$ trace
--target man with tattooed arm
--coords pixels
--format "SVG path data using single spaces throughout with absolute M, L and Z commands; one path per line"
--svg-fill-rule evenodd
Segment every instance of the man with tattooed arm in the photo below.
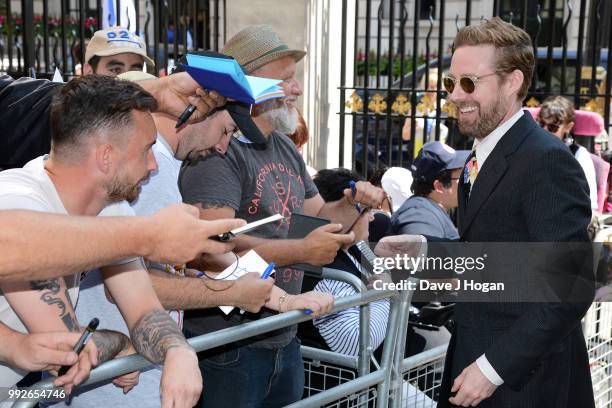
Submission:
M 138 85 L 105 77 L 90 76 L 72 80 L 55 96 L 51 106 L 52 153 L 33 160 L 20 169 L 13 169 L 0 173 L 0 210 L 21 209 L 75 215 L 133 216 L 127 201 L 137 198 L 141 184 L 157 166 L 151 148 L 155 142 L 156 130 L 150 113 L 158 108 L 155 99 Z M 101 268 L 109 294 L 120 309 L 130 331 L 131 343 L 126 335 L 108 330 L 98 330 L 66 377 L 55 385 L 66 385 L 68 391 L 87 377 L 90 367 L 117 356 L 138 352 L 155 364 L 164 364 L 161 386 L 161 407 L 192 407 L 195 403 L 203 386 L 195 353 L 170 317 L 158 301 L 141 258 L 132 258 Z M 2 283 L 0 287 L 0 320 L 12 329 L 21 332 L 80 331 L 73 307 L 78 295 L 80 273 L 70 276 L 40 281 Z M 25 372 L 0 364 L 0 386 L 12 386 L 22 378 Z M 116 379 L 116 385 L 128 390 L 138 381 L 132 374 Z

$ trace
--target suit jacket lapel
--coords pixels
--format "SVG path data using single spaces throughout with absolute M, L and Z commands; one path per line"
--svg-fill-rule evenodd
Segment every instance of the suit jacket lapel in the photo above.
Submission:
M 535 124 L 530 114 L 526 111 L 522 118 L 518 120 L 500 140 L 487 159 L 484 165 L 478 174 L 470 195 L 461 178 L 460 183 L 458 221 L 460 235 L 462 238 L 469 228 L 484 203 L 492 193 L 507 170 L 508 166 L 508 162 L 507 157 L 513 153 L 519 146 Z
M 487 159 L 483 167 L 479 172 L 476 180 L 474 183 L 464 215 L 465 217 L 462 224 L 463 232 L 467 230 L 485 201 L 489 197 L 501 178 L 505 173 L 507 169 L 507 163 L 499 144 L 494 149 Z

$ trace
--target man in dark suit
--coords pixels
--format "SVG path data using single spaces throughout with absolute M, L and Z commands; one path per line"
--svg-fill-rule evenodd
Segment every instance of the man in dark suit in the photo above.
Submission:
M 496 17 L 479 25 L 465 27 L 457 33 L 449 75 L 443 79 L 450 101 L 456 105 L 460 132 L 475 138 L 473 152 L 460 179 L 459 192 L 458 225 L 461 240 L 469 242 L 588 242 L 587 229 L 591 215 L 587 183 L 580 167 L 567 148 L 538 126 L 521 108 L 532 78 L 534 59 L 530 37 L 522 30 Z M 557 302 L 457 303 L 456 308 L 456 328 L 449 346 L 439 407 L 447 406 L 584 408 L 594 407 L 587 352 L 580 323 L 593 297 L 583 296 L 582 302 Z

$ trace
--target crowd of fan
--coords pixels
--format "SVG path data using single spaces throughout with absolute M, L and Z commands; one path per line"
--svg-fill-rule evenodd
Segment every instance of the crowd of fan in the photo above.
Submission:
M 394 169 L 372 184 L 346 169 L 316 171 L 305 164 L 299 149 L 308 141 L 308 129 L 295 104 L 302 91 L 295 69 L 305 52 L 288 48 L 268 25 L 243 28 L 220 51 L 236 59 L 248 75 L 280 79 L 286 97 L 254 105 L 250 117 L 217 93 L 203 90 L 185 73 L 178 70 L 163 79 L 142 72 L 144 64 L 152 64 L 142 40 L 129 32 L 130 41 L 116 42 L 128 30 L 118 27 L 96 32 L 88 46 L 82 75 L 62 85 L 43 80 L 0 78 L 0 100 L 6 115 L 16 115 L 6 137 L 11 150 L 0 165 L 9 169 L 0 172 L 0 245 L 3 249 L 0 307 L 0 387 L 15 387 L 30 372 L 44 371 L 43 376 L 56 375 L 60 365 L 72 367 L 53 382 L 72 393 L 71 401 L 56 404 L 77 407 L 102 406 L 174 407 L 201 406 L 283 406 L 302 398 L 304 375 L 296 326 L 292 326 L 197 355 L 186 339 L 291 310 L 310 310 L 314 319 L 299 329 L 303 340 L 337 352 L 353 355 L 358 353 L 358 308 L 331 314 L 335 298 L 356 293 L 348 284 L 326 280 L 307 281 L 294 264 L 326 265 L 361 276 L 360 263 L 354 244 L 361 240 L 378 242 L 383 236 L 422 235 L 455 240 L 460 237 L 449 213 L 457 207 L 457 185 L 470 151 L 457 151 L 440 142 L 425 143 L 409 172 Z M 85 380 L 94 365 L 137 352 L 155 364 L 144 371 L 127 374 L 94 386 L 74 388 Z M 248 273 L 233 281 L 214 279 L 215 275 L 251 249 L 277 266 L 273 279 L 261 279 L 258 273 Z M 536 121 L 562 139 L 570 132 L 574 122 L 573 107 L 559 97 L 544 102 Z M 389 311 L 388 300 L 372 303 L 370 346 L 376 350 L 384 340 Z M 278 213 L 285 218 L 226 243 L 207 239 L 242 225 Z M 332 220 L 299 239 L 287 239 L 293 212 Z M 434 335 L 411 332 L 408 355 L 449 340 L 450 334 L 443 330 Z M 572 149 L 589 180 L 594 211 L 598 208 L 595 172 L 584 147 Z M 100 318 L 100 326 L 80 356 L 70 351 L 91 318 Z M 187 124 L 175 130 L 176 118 L 189 102 L 198 109 Z M 218 309 L 221 304 L 237 307 L 228 317 Z

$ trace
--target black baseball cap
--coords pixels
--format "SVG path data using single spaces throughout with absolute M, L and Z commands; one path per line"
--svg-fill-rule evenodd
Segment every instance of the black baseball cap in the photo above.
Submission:
M 246 103 L 235 101 L 229 101 L 219 109 L 225 109 L 229 113 L 236 125 L 240 130 L 242 134 L 252 142 L 258 144 L 263 144 L 267 143 L 267 140 L 253 120 L 251 114 L 251 105 Z
M 218 110 L 227 110 L 230 115 L 242 134 L 253 143 L 258 144 L 263 144 L 267 143 L 267 140 L 255 123 L 251 116 L 251 104 L 235 101 L 228 101 L 225 105 L 218 108 Z M 207 56 L 219 58 L 233 59 L 232 57 L 213 51 L 191 51 L 188 53 L 195 55 Z M 173 74 L 186 71 L 183 66 L 187 64 L 186 54 L 179 59 L 178 63 L 170 73 Z M 246 74 L 243 67 L 241 67 Z
M 422 181 L 433 181 L 445 171 L 464 167 L 471 152 L 467 150 L 456 150 L 445 144 L 438 141 L 435 141 L 424 144 L 417 157 L 411 166 L 411 170 L 415 179 Z

